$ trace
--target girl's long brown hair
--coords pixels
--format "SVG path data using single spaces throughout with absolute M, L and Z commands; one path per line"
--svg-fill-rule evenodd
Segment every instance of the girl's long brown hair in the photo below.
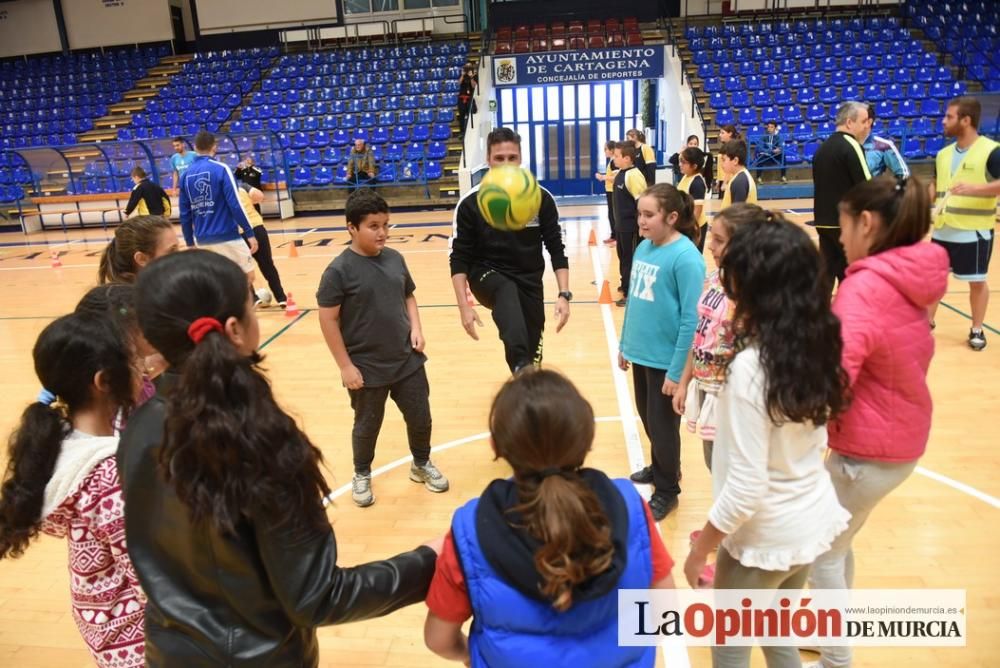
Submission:
M 556 610 L 565 611 L 573 604 L 573 587 L 609 569 L 614 552 L 610 523 L 594 492 L 581 479 L 578 472 L 593 442 L 595 428 L 592 408 L 568 379 L 556 372 L 548 370 L 526 370 L 508 381 L 495 397 L 490 413 L 490 428 L 497 455 L 513 466 L 519 504 L 509 512 L 521 515 L 524 530 L 543 543 L 534 558 L 535 566 L 543 580 L 542 591 Z

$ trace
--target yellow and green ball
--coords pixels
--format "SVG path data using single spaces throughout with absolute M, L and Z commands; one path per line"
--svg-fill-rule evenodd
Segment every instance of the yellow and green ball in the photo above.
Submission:
M 481 181 L 477 196 L 477 202 L 479 209 L 487 223 L 493 228 L 503 231 L 521 231 L 532 221 L 537 218 L 541 204 L 541 189 L 534 175 L 527 169 L 511 165 L 491 168 Z

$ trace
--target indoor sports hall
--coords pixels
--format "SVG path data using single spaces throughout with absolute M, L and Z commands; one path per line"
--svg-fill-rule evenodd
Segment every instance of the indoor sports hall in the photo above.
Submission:
M 123 221 L 136 167 L 166 192 L 175 224 L 181 209 L 173 184 L 175 136 L 191 154 L 198 130 L 215 133 L 219 161 L 236 170 L 252 155 L 262 177 L 264 224 L 288 304 L 259 304 L 260 352 L 277 401 L 322 452 L 341 568 L 389 557 L 445 535 L 455 510 L 511 471 L 491 450 L 488 416 L 492 398 L 511 376 L 490 310 L 476 303 L 478 341 L 463 331 L 448 263 L 456 205 L 487 172 L 487 133 L 508 126 L 521 136 L 522 163 L 555 198 L 569 267 L 570 317 L 561 332 L 555 330 L 557 283 L 550 266 L 545 271 L 544 366 L 567 375 L 593 407 L 597 431 L 586 465 L 623 479 L 650 463 L 650 448 L 633 399 L 631 374 L 617 365 L 625 308 L 615 305 L 619 271 L 603 184 L 593 176 L 608 169 L 604 145 L 639 127 L 656 153 L 656 183 L 674 183 L 669 159 L 693 135 L 717 157 L 721 127 L 734 124 L 744 135 L 761 208 L 780 212 L 815 239 L 812 163 L 842 101 L 862 100 L 876 111 L 873 133 L 891 138 L 913 176 L 933 180 L 936 154 L 952 141 L 940 129 L 950 98 L 970 94 L 982 102 L 979 135 L 1000 141 L 1000 16 L 991 0 L 956 2 L 619 2 L 474 2 L 470 0 L 300 0 L 281 3 L 190 0 L 13 0 L 0 3 L 0 295 L 1 429 L 8 435 L 40 390 L 31 355 L 40 332 L 96 285 L 99 259 Z M 951 275 L 933 327 L 934 355 L 926 378 L 934 405 L 928 446 L 913 473 L 878 505 L 854 541 L 854 587 L 864 589 L 962 589 L 966 595 L 964 647 L 856 647 L 851 666 L 984 667 L 1000 665 L 1000 574 L 990 559 L 1000 549 L 997 414 L 1000 409 L 1000 304 L 990 301 L 983 325 L 986 349 L 970 350 L 970 284 Z M 343 213 L 348 191 L 360 183 L 351 155 L 358 138 L 371 148 L 378 170 L 369 183 L 390 205 L 388 247 L 401 253 L 412 277 L 426 346 L 434 462 L 451 484 L 437 495 L 410 481 L 406 426 L 395 405 L 387 408 L 370 476 L 376 503 L 364 508 L 352 503 L 352 404 L 320 327 L 316 292 L 326 267 L 352 244 Z M 20 668 L 74 668 L 95 665 L 71 613 L 66 539 L 41 534 L 20 558 L 0 560 L 0 665 Z M 318 628 L 319 666 L 446 666 L 424 645 L 425 604 L 418 603 L 381 618 Z M 658 524 L 678 588 L 687 588 L 683 563 L 714 499 L 700 439 L 682 427 L 680 506 Z M 591 62 L 630 48 L 636 61 L 608 79 L 583 79 L 558 65 L 566 54 L 590 54 Z M 709 647 L 661 647 L 656 666 L 712 666 Z M 710 223 L 722 206 L 713 174 L 704 205 Z M 769 158 L 762 139 L 774 120 L 784 148 Z M 461 82 L 466 67 L 476 74 L 468 90 Z M 814 651 L 801 651 L 803 665 L 820 658 Z M 992 273 L 985 282 L 996 294 L 1000 281 Z M 750 665 L 766 665 L 755 648 Z

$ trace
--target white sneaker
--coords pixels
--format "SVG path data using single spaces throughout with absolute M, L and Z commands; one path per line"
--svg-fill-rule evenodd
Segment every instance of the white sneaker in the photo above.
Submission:
M 365 475 L 355 474 L 352 481 L 352 500 L 360 507 L 367 507 L 372 505 L 375 501 L 371 486 L 371 474 Z
M 410 474 L 409 476 L 411 481 L 422 483 L 429 491 L 437 493 L 446 492 L 449 488 L 449 482 L 433 464 L 429 459 L 424 465 L 418 467 L 415 463 L 411 464 Z

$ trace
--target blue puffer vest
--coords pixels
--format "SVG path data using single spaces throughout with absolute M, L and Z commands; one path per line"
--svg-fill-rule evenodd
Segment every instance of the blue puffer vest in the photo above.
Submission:
M 655 647 L 619 647 L 617 642 L 618 594 L 616 589 L 599 598 L 575 604 L 566 612 L 560 613 L 549 604 L 526 596 L 505 582 L 491 566 L 479 547 L 476 528 L 477 497 L 455 512 L 452 525 L 453 538 L 459 555 L 474 614 L 469 642 L 472 667 L 536 667 L 571 666 L 581 668 L 652 667 L 655 662 Z M 651 586 L 652 566 L 648 523 L 641 498 L 629 480 L 615 479 L 614 483 L 625 500 L 629 517 L 628 552 L 625 571 L 617 585 L 618 589 L 646 589 Z

